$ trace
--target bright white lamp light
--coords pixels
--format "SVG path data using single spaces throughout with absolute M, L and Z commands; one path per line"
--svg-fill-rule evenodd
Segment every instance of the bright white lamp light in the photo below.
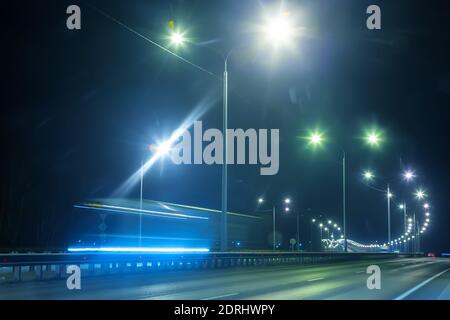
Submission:
M 414 179 L 415 177 L 415 176 L 414 172 L 410 170 L 406 170 L 403 174 L 403 178 L 407 181 L 410 181 Z
M 183 34 L 178 31 L 175 31 L 171 34 L 170 39 L 171 44 L 175 46 L 179 46 L 185 43 L 186 40 Z
M 415 193 L 415 197 L 419 200 L 420 200 L 426 197 L 426 193 L 421 189 L 417 190 Z
M 275 47 L 277 47 L 281 45 L 288 44 L 293 40 L 294 36 L 294 29 L 291 24 L 288 17 L 280 14 L 276 17 L 270 20 L 267 24 L 264 29 L 266 36 L 267 41 Z
M 369 170 L 366 170 L 363 174 L 364 179 L 366 180 L 370 180 L 374 178 L 374 174 Z
M 172 142 L 169 140 L 168 140 L 161 143 L 156 146 L 156 154 L 160 157 L 162 157 L 167 155 L 170 153 L 171 149 Z

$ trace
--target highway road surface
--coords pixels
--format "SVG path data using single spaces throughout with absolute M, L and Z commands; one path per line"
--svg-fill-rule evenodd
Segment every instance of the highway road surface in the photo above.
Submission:
M 81 290 L 68 290 L 65 280 L 4 284 L 0 284 L 0 299 L 203 299 L 207 300 L 264 299 L 416 299 L 441 299 L 450 300 L 450 259 L 438 258 L 410 258 L 332 263 L 307 266 L 295 265 L 204 270 L 159 272 L 134 275 L 111 275 L 81 279 Z M 378 265 L 381 270 L 381 289 L 368 290 L 366 283 L 369 276 L 366 272 L 368 265 Z

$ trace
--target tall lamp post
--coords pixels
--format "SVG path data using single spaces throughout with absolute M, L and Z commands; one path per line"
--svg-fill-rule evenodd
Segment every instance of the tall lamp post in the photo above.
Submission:
M 144 175 L 143 162 L 141 163 L 140 174 L 140 206 L 139 225 L 139 247 L 143 246 L 142 245 L 142 219 L 143 201 L 143 177 Z
M 322 246 L 323 232 L 322 234 L 323 230 L 323 223 L 321 223 L 319 224 L 320 232 L 320 251 L 322 251 Z
M 346 153 L 344 149 L 341 149 L 342 153 L 342 203 L 343 225 L 344 251 L 344 252 L 348 252 L 347 222 L 346 205 L 346 158 Z M 325 139 L 324 134 L 318 131 L 313 131 L 307 138 L 309 141 L 309 145 L 314 147 L 318 147 L 322 145 Z M 374 131 L 370 131 L 366 136 L 365 139 L 368 145 L 372 147 L 377 147 L 381 141 L 381 137 L 379 133 Z
M 342 199 L 343 207 L 343 224 L 344 244 L 344 252 L 348 252 L 347 236 L 347 232 L 346 225 L 347 227 L 346 218 L 346 156 L 345 151 L 342 151 L 343 155 L 342 160 L 342 171 L 343 191 L 343 201 Z
M 387 186 L 387 207 L 388 215 L 387 213 L 388 227 L 388 241 L 389 249 L 391 246 L 391 216 L 390 207 L 391 199 L 392 195 L 390 191 L 390 187 L 388 183 Z
M 227 122 L 228 114 L 228 59 L 233 50 L 230 50 L 224 60 L 223 87 L 223 133 L 224 137 L 223 152 L 224 161 L 222 167 L 222 198 L 221 209 L 222 213 L 221 224 L 221 235 L 220 250 L 223 252 L 227 251 L 228 244 L 227 213 L 228 184 L 227 181 L 227 153 L 228 149 L 227 142 L 227 134 L 226 134 L 228 126 Z M 294 35 L 292 26 L 288 22 L 284 16 L 280 15 L 268 23 L 264 30 L 268 39 L 272 44 L 277 45 L 285 43 Z
M 274 252 L 276 249 L 276 208 L 275 204 L 272 204 L 272 208 L 271 210 L 263 210 L 263 212 L 268 212 L 270 211 L 272 214 L 272 247 Z M 285 198 L 283 201 L 285 205 L 289 205 L 291 202 L 290 198 Z M 258 197 L 258 205 L 262 205 L 265 201 L 264 198 L 260 197 L 259 199 Z M 289 207 L 285 207 L 285 211 L 287 212 L 289 211 Z
M 223 151 L 222 179 L 222 202 L 221 207 L 222 211 L 221 222 L 221 235 L 220 250 L 223 252 L 227 251 L 228 238 L 227 221 L 227 197 L 228 193 L 227 180 L 227 150 L 228 152 L 227 143 L 227 128 L 228 96 L 228 79 L 227 66 L 228 54 L 224 62 L 223 85 L 223 134 L 224 138 Z
M 391 200 L 393 196 L 392 192 L 391 191 L 389 183 L 387 183 L 386 190 L 380 189 L 376 187 L 367 184 L 376 177 L 375 176 L 370 170 L 367 170 L 363 172 L 363 177 L 364 179 L 367 183 L 366 185 L 370 188 L 379 192 L 386 194 L 387 202 L 387 227 L 388 225 L 387 231 L 388 241 L 387 243 L 390 249 L 392 247 L 391 242 L 391 209 L 390 211 L 391 205 Z

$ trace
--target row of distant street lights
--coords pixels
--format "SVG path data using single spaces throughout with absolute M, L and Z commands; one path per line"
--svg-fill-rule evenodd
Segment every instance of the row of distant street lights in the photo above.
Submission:
M 318 221 L 318 219 L 313 218 L 311 221 L 312 223 L 317 225 L 320 229 L 320 240 L 322 243 L 323 237 L 323 231 L 327 232 L 327 236 L 333 240 L 336 238 L 339 239 L 343 239 L 342 229 L 337 223 L 332 220 Z M 276 235 L 276 205 L 272 204 L 272 208 L 271 210 L 273 217 L 273 250 L 276 250 L 277 246 Z M 291 206 L 292 202 L 291 198 L 287 197 L 282 200 L 283 208 L 284 213 L 291 213 Z M 296 242 L 299 247 L 300 242 L 299 235 L 299 213 L 297 210 L 297 237 Z M 263 197 L 257 198 L 258 206 L 262 206 L 266 202 Z M 335 231 L 339 236 L 337 237 L 333 236 Z M 267 212 L 270 210 L 266 210 Z
M 348 250 L 348 246 L 347 239 L 348 241 L 347 230 L 347 224 L 346 209 L 347 205 L 346 192 L 346 157 L 347 155 L 344 149 L 341 149 L 342 161 L 342 214 L 343 228 L 344 250 L 346 253 Z M 305 137 L 308 142 L 308 146 L 316 149 L 322 146 L 326 142 L 326 138 L 324 133 L 319 130 L 315 130 Z M 366 132 L 364 136 L 364 139 L 369 147 L 375 148 L 379 146 L 383 139 L 382 134 L 380 131 L 374 129 Z
M 383 246 L 394 247 L 411 241 L 415 242 L 420 235 L 426 231 L 430 223 L 430 213 L 429 211 L 430 207 L 429 203 L 424 203 L 422 208 L 426 210 L 424 220 L 424 222 L 421 228 L 418 228 L 419 224 L 416 220 L 415 211 L 408 219 L 406 212 L 407 207 L 406 202 L 398 203 L 398 208 L 404 212 L 404 219 L 405 229 L 403 234 L 399 237 L 395 239 L 391 239 L 390 231 L 390 227 L 389 228 L 388 241 L 383 244 Z M 404 181 L 409 182 L 413 181 L 416 176 L 413 170 L 405 170 L 402 175 Z M 414 198 L 419 201 L 424 200 L 428 195 L 421 187 L 413 193 Z M 389 183 L 386 192 L 388 204 L 388 224 L 390 225 L 390 203 L 394 197 L 394 194 L 389 190 Z M 366 181 L 371 181 L 375 179 L 374 173 L 369 170 L 363 171 L 363 176 Z M 372 188 L 379 191 L 383 191 L 373 187 Z M 418 249 L 416 244 L 415 250 Z
M 322 235 L 322 230 L 328 232 L 328 236 L 332 239 L 334 239 L 334 233 L 329 233 L 333 231 L 333 230 L 340 234 L 338 238 L 342 239 L 344 236 L 341 232 L 341 227 L 336 223 L 331 220 L 328 220 L 324 222 L 318 220 L 312 217 L 311 222 L 311 223 L 315 224 L 319 227 L 320 231 L 320 237 L 321 243 L 323 238 Z
M 386 189 L 379 189 L 369 185 L 372 189 L 385 193 L 387 197 L 388 209 L 388 241 L 383 244 L 383 246 L 387 246 L 391 248 L 398 244 L 413 240 L 418 236 L 426 231 L 430 223 L 430 213 L 429 211 L 430 206 L 427 202 L 423 206 L 426 210 L 423 224 L 420 228 L 416 228 L 419 224 L 416 220 L 415 214 L 407 219 L 405 202 L 399 204 L 399 209 L 404 210 L 405 222 L 405 230 L 403 235 L 395 239 L 391 239 L 391 231 L 390 204 L 394 196 L 390 189 L 389 182 Z M 383 139 L 382 133 L 377 130 L 372 130 L 365 133 L 364 139 L 369 147 L 379 147 Z M 326 138 L 323 132 L 317 130 L 310 133 L 306 138 L 308 141 L 308 145 L 317 148 L 321 146 L 326 142 Z M 345 192 L 345 171 L 346 167 L 345 162 L 345 151 L 342 150 L 343 156 L 343 219 L 344 231 L 343 235 L 344 241 L 344 250 L 347 251 L 347 243 L 346 222 L 345 207 L 346 203 Z M 409 182 L 413 181 L 416 177 L 415 172 L 409 169 L 403 172 L 402 176 L 404 181 Z M 428 196 L 423 188 L 415 189 L 414 196 L 417 200 L 423 200 Z M 370 182 L 376 178 L 374 173 L 370 170 L 363 171 L 363 177 L 366 182 Z M 368 245 L 358 244 L 363 247 L 382 247 L 378 244 L 370 244 Z M 324 223 L 320 223 L 319 227 L 327 228 Z M 313 224 L 316 220 L 312 218 L 312 222 Z M 358 243 L 352 241 L 353 245 Z

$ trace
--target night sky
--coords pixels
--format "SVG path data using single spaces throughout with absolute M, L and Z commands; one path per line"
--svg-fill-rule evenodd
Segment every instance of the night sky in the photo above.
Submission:
M 229 166 L 229 210 L 254 214 L 258 195 L 278 204 L 283 197 L 291 196 L 294 212 L 301 212 L 304 225 L 319 214 L 341 222 L 341 148 L 346 149 L 348 165 L 348 237 L 359 242 L 383 241 L 387 238 L 385 196 L 366 187 L 361 181 L 361 172 L 367 168 L 390 181 L 396 201 L 406 200 L 413 205 L 412 193 L 420 186 L 426 190 L 431 206 L 432 222 L 422 242 L 425 251 L 450 251 L 449 179 L 450 63 L 450 9 L 446 1 L 285 1 L 288 10 L 299 14 L 297 23 L 306 31 L 293 45 L 296 50 L 280 50 L 275 58 L 271 50 L 258 47 L 253 25 L 261 23 L 261 14 L 280 1 L 116 1 L 10 1 L 5 12 L 8 17 L 3 22 L 4 38 L 4 88 L 1 111 L 0 248 L 63 248 L 84 232 L 83 215 L 72 206 L 87 199 L 109 197 L 149 156 L 148 145 L 168 137 L 200 103 L 208 109 L 201 118 L 204 128 L 222 128 L 222 84 L 220 80 L 162 51 L 99 13 L 98 8 L 153 40 L 165 46 L 169 20 L 188 30 L 190 43 L 176 52 L 220 77 L 223 70 L 222 54 L 235 47 L 229 62 L 229 128 L 280 128 L 280 170 L 277 176 L 259 176 L 259 166 Z M 144 198 L 220 209 L 221 166 L 175 165 L 164 159 L 145 175 Z M 328 141 L 321 150 L 308 150 L 302 137 L 314 128 L 322 128 Z M 66 28 L 66 7 L 71 4 L 80 5 L 82 13 L 82 30 L 73 32 Z M 373 126 L 383 130 L 384 142 L 378 150 L 369 149 L 361 139 L 364 130 Z M 366 7 L 371 4 L 380 5 L 382 12 L 382 30 L 371 31 L 366 28 Z M 403 216 L 394 204 L 392 212 L 393 237 L 399 236 Z M 401 181 L 401 172 L 410 167 L 417 173 L 416 183 L 407 184 Z M 287 216 L 281 219 L 281 228 L 289 228 L 294 218 Z M 140 192 L 137 186 L 125 196 L 137 198 Z M 424 213 L 417 204 L 416 213 Z

